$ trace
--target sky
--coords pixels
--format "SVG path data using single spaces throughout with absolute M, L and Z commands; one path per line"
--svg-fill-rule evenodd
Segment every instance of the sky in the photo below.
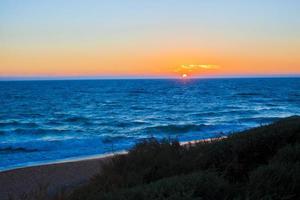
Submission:
M 0 0 L 0 77 L 84 77 L 89 76 L 112 77 L 175 77 L 184 75 L 198 77 L 225 76 L 300 75 L 300 1 L 296 0 L 212 0 L 208 1 L 200 0 L 145 0 L 141 1 L 135 0 L 43 0 Z

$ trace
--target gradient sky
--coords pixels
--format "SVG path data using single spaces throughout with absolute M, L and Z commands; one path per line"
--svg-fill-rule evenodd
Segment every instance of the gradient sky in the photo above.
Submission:
M 149 76 L 179 76 L 184 73 L 195 76 L 262 75 L 287 74 L 300 74 L 300 0 L 253 0 L 249 1 L 241 0 L 187 0 L 183 1 L 175 0 L 110 0 L 72 0 L 0 0 L 0 76 Z

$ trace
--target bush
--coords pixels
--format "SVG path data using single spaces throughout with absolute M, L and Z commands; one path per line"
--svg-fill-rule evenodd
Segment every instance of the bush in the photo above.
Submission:
M 102 173 L 94 177 L 88 185 L 78 190 L 72 199 L 86 199 L 85 193 L 86 194 L 96 193 L 113 191 L 119 188 L 126 188 L 141 184 L 149 183 L 156 180 L 173 175 L 177 173 L 176 166 L 182 155 L 186 149 L 181 146 L 177 141 L 166 140 L 158 141 L 152 138 L 140 143 L 130 150 L 127 155 L 119 155 L 112 158 L 110 162 L 103 163 L 102 168 Z
M 279 150 L 277 154 L 272 158 L 271 162 L 274 163 L 293 163 L 300 162 L 300 144 L 295 144 L 297 145 L 287 145 L 283 148 Z
M 271 199 L 275 200 L 290 199 L 300 199 L 300 162 L 294 163 L 280 163 L 270 164 L 266 166 L 257 168 L 258 169 L 251 173 L 250 180 L 248 187 L 248 195 L 249 199 L 254 199 L 252 200 L 261 199 Z
M 273 157 L 268 165 L 260 167 L 254 171 L 250 175 L 250 179 L 248 187 L 248 193 L 249 199 L 300 199 L 300 144 L 295 145 L 287 145 L 283 148 L 279 150 L 277 154 Z
M 173 200 L 178 199 L 201 199 L 206 200 L 231 199 L 233 193 L 231 188 L 228 182 L 227 182 L 216 174 L 211 172 L 201 172 L 197 173 L 164 179 L 153 183 L 141 186 L 135 187 L 117 192 L 105 194 L 101 199 L 106 200 L 116 200 L 123 199 L 125 200 L 146 199 L 150 200 L 159 199 Z
M 220 171 L 223 171 L 226 177 L 233 182 L 247 181 L 249 172 L 261 165 L 267 164 L 269 160 L 276 154 L 278 150 L 288 144 L 295 144 L 300 142 L 300 117 L 291 117 L 270 125 L 264 126 L 233 134 L 226 139 L 208 144 L 199 144 L 196 148 L 192 149 L 194 157 L 189 159 L 199 160 L 195 166 L 202 169 L 216 168 Z
M 207 194 L 211 195 L 212 191 L 207 186 L 213 187 L 216 183 L 216 192 L 220 188 L 227 188 L 224 192 L 225 196 L 220 197 L 218 192 L 215 194 L 222 199 L 227 198 L 233 189 L 236 192 L 235 198 L 244 198 L 257 199 L 262 198 L 266 199 L 293 198 L 298 195 L 297 191 L 299 179 L 299 165 L 300 121 L 300 117 L 290 117 L 273 124 L 252 129 L 231 135 L 226 139 L 209 142 L 201 142 L 195 145 L 186 146 L 182 146 L 176 141 L 172 141 L 168 140 L 158 141 L 152 138 L 136 145 L 127 155 L 122 155 L 116 156 L 110 161 L 103 164 L 102 172 L 91 180 L 89 184 L 77 190 L 71 195 L 70 199 L 75 200 L 87 199 L 94 200 L 100 197 L 114 199 L 118 198 L 131 199 L 141 197 L 137 199 L 153 199 L 150 193 L 156 194 L 160 199 L 167 192 L 167 199 L 186 198 L 212 198 L 212 196 L 204 196 Z M 211 178 L 211 173 L 207 182 L 203 182 L 203 173 L 208 170 L 217 172 L 213 175 L 216 179 Z M 200 184 L 189 183 L 190 179 Z M 150 195 L 150 197 L 143 196 L 144 193 Z M 189 185 L 189 189 L 185 187 L 185 184 Z M 285 191 L 284 184 L 288 187 Z M 198 196 L 195 191 L 200 191 Z M 194 172 L 198 172 L 195 178 Z M 182 192 L 176 193 L 177 190 Z M 173 192 L 172 188 L 176 188 Z

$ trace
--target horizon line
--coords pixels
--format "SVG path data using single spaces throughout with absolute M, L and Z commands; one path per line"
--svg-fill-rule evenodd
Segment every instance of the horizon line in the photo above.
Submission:
M 0 74 L 0 81 L 35 81 L 42 80 L 49 81 L 54 80 L 52 81 L 59 80 L 123 80 L 156 79 L 181 79 L 180 75 L 179 77 L 173 76 L 100 76 L 102 75 L 96 76 L 64 76 L 66 75 L 58 76 L 1 76 Z M 300 74 L 269 74 L 267 75 L 258 74 L 254 75 L 235 75 L 203 76 L 194 76 L 187 78 L 190 79 L 220 79 L 225 78 L 223 79 L 234 78 L 300 78 Z

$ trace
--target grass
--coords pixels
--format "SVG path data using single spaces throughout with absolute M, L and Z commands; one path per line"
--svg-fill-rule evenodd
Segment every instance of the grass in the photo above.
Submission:
M 143 199 L 147 200 L 158 199 L 166 199 L 170 200 L 183 199 L 215 200 L 220 199 L 264 199 L 268 200 L 275 199 L 300 199 L 300 117 L 294 116 L 279 121 L 273 124 L 264 126 L 233 134 L 226 139 L 209 142 L 202 142 L 195 145 L 181 146 L 178 141 L 166 140 L 158 141 L 152 138 L 141 142 L 131 149 L 127 155 L 119 155 L 103 165 L 102 173 L 92 178 L 88 184 L 75 190 L 70 196 L 60 199 L 75 200 L 115 200 L 120 199 L 124 200 Z

